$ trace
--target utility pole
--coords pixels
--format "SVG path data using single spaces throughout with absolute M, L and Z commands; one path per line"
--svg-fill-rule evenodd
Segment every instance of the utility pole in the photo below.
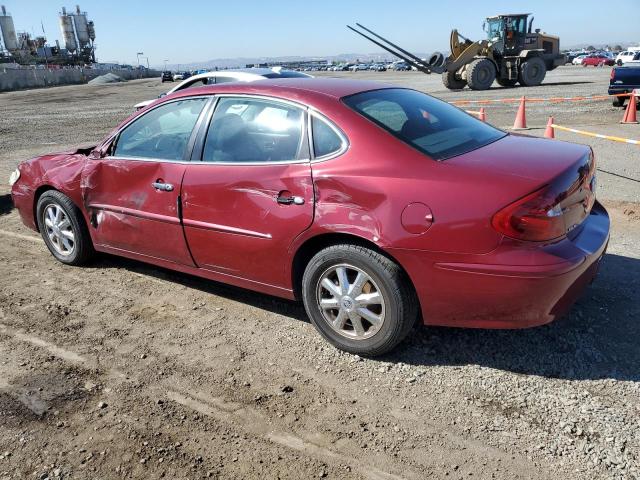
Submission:
M 142 76 L 140 70 L 140 56 L 144 55 L 144 53 L 142 52 L 137 52 L 137 64 L 138 62 L 137 71 L 137 78 L 142 78 Z

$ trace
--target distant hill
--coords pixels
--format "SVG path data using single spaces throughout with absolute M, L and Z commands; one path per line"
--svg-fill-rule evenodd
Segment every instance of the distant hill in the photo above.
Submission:
M 213 59 L 205 61 L 179 64 L 168 64 L 167 68 L 171 70 L 186 70 L 222 68 L 243 68 L 247 65 L 265 63 L 270 63 L 301 62 L 314 61 L 349 62 L 359 61 L 364 63 L 373 62 L 379 62 L 399 60 L 386 52 L 381 53 L 345 53 L 337 55 L 321 56 L 288 56 L 266 57 L 251 57 L 223 58 Z M 428 55 L 424 53 L 414 53 L 422 59 Z M 163 68 L 163 65 L 159 65 L 158 68 Z
M 246 65 L 266 63 L 274 64 L 287 62 L 328 61 L 336 63 L 347 62 L 361 62 L 365 63 L 374 62 L 383 62 L 397 60 L 399 59 L 388 53 L 383 51 L 376 53 L 344 53 L 336 55 L 320 56 L 289 56 L 255 57 L 219 58 L 204 61 L 178 64 L 168 64 L 167 68 L 171 70 L 187 70 L 225 68 L 244 68 Z M 606 44 L 589 42 L 570 45 L 561 44 L 562 50 L 580 50 L 592 45 L 597 49 L 603 49 L 607 46 L 613 48 L 618 45 L 624 48 L 631 46 L 637 46 L 638 42 L 621 41 L 619 42 L 610 42 Z M 431 55 L 424 52 L 411 52 L 421 58 L 425 58 Z M 156 65 L 157 68 L 162 69 L 165 65 Z M 443 48 L 443 53 L 448 54 Z

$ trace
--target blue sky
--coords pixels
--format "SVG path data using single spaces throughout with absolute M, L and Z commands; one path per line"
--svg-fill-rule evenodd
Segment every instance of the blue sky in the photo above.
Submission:
M 78 0 L 68 4 L 63 0 L 0 0 L 14 17 L 16 30 L 42 34 L 41 20 L 50 43 L 61 38 L 56 16 L 63 5 L 72 11 L 77 2 L 96 24 L 97 57 L 101 61 L 116 61 L 136 64 L 136 52 L 144 52 L 152 65 L 161 65 L 166 58 L 172 64 L 203 61 L 220 58 L 302 55 L 317 56 L 347 53 L 371 53 L 379 51 L 377 47 L 346 29 L 345 25 L 360 22 L 411 51 L 424 52 L 447 49 L 449 32 L 454 26 L 468 38 L 482 37 L 481 25 L 484 17 L 498 13 L 534 12 L 537 27 L 561 37 L 561 45 L 572 45 L 584 42 L 601 43 L 629 41 L 640 42 L 638 19 L 639 0 L 618 0 L 610 10 L 604 2 L 593 0 L 572 1 L 554 0 L 519 1 L 495 0 L 491 2 L 460 0 L 454 2 L 422 0 L 351 1 L 327 0 L 236 1 L 194 0 L 184 2 L 161 0 Z

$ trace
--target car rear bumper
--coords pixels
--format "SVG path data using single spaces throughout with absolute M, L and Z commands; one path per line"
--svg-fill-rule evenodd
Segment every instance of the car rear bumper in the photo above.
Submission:
M 550 323 L 569 309 L 596 275 L 599 263 L 608 245 L 610 223 L 607 211 L 597 202 L 590 215 L 573 235 L 552 245 L 541 246 L 506 240 L 491 253 L 484 255 L 462 255 L 393 249 L 388 250 L 406 269 L 417 291 L 425 324 L 477 328 L 525 328 Z
M 608 90 L 608 94 L 611 95 L 626 93 L 630 93 L 634 91 L 632 90 L 640 89 L 640 85 L 636 86 L 623 85 L 619 86 L 611 85 Z

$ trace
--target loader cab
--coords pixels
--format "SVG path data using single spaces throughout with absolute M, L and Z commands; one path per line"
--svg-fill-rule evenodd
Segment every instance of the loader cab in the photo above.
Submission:
M 528 30 L 530 26 L 527 21 L 529 14 L 512 14 L 508 15 L 501 15 L 487 18 L 485 22 L 485 30 L 487 34 L 487 40 L 491 42 L 495 51 L 504 56 L 517 55 L 524 49 Z

